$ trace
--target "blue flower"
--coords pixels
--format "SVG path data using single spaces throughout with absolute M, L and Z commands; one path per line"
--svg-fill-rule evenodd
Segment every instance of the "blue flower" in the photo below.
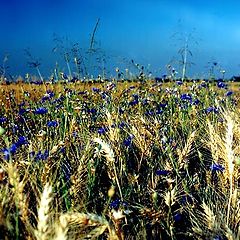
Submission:
M 198 100 L 197 98 L 195 101 L 194 99 L 193 105 L 198 105 L 200 102 L 199 98 Z
M 118 209 L 121 203 L 121 200 L 119 199 L 117 199 L 113 201 L 110 203 L 110 208 L 117 209 Z
M 203 83 L 200 84 L 198 88 L 201 88 L 199 89 L 203 88 L 207 88 L 207 84 L 203 82 Z
M 146 116 L 153 116 L 154 114 L 154 112 L 150 110 L 147 110 L 145 113 Z
M 179 222 L 182 218 L 182 214 L 178 213 L 176 213 L 173 217 L 173 218 L 175 222 Z
M 222 237 L 218 235 L 214 237 L 213 240 L 222 240 Z
M 98 111 L 94 108 L 92 108 L 88 110 L 89 113 L 96 114 L 97 112 Z
M 48 96 L 43 96 L 41 100 L 41 102 L 44 102 L 50 100 L 50 97 Z
M 127 125 L 126 122 L 122 121 L 119 125 L 118 127 L 121 129 L 122 129 Z
M 49 151 L 47 150 L 43 151 L 45 152 L 40 151 L 39 150 L 35 156 L 35 153 L 33 152 L 31 153 L 32 157 L 35 157 L 34 160 L 35 158 L 35 161 L 47 160 L 49 156 Z
M 58 126 L 58 122 L 55 120 L 51 121 L 48 121 L 47 124 L 48 127 L 57 127 Z
M 12 155 L 13 154 L 17 151 L 17 147 L 18 148 L 16 144 L 12 144 L 9 149 L 9 151 Z
M 231 96 L 233 93 L 233 91 L 228 91 L 226 94 L 226 96 Z
M 164 111 L 160 109 L 159 108 L 156 112 L 157 115 L 161 115 L 163 112 Z
M 213 163 L 210 168 L 213 172 L 215 172 L 220 171 L 218 172 L 222 172 L 226 169 L 221 165 L 216 163 Z
M 19 140 L 16 142 L 17 147 L 21 147 L 20 146 L 28 144 L 27 138 L 23 136 L 21 136 L 17 139 Z
M 47 150 L 45 150 L 42 155 L 42 160 L 47 160 L 47 159 L 49 156 L 49 151 Z
M 41 115 L 44 114 L 48 113 L 48 109 L 44 108 L 45 107 L 41 107 L 37 109 L 36 109 L 34 113 L 37 114 Z
M 54 97 L 55 94 L 54 93 L 52 90 L 48 90 L 46 91 L 48 95 L 50 98 Z
M 159 106 L 161 108 L 165 108 L 167 106 L 167 102 L 163 102 L 165 103 L 160 103 Z
M 101 134 L 102 134 L 106 133 L 107 129 L 104 127 L 102 127 L 98 129 L 98 133 Z
M 171 171 L 166 170 L 157 170 L 156 173 L 156 175 L 161 176 L 166 176 L 171 173 L 169 172 Z
M 178 85 L 182 85 L 184 83 L 181 81 L 176 81 L 177 86 Z
M 0 117 L 0 124 L 6 122 L 7 120 L 8 119 L 4 117 Z
M 23 108 L 19 108 L 19 115 L 22 115 L 27 112 L 27 110 Z
M 123 114 L 124 113 L 124 109 L 120 108 L 119 109 L 119 114 Z
M 189 94 L 182 94 L 180 97 L 181 101 L 182 100 L 192 101 L 192 96 Z
M 5 149 L 2 150 L 3 154 L 5 160 L 9 160 L 10 156 L 10 151 L 9 150 L 5 148 Z
M 131 135 L 123 141 L 123 145 L 127 147 L 129 147 L 132 143 L 133 136 Z
M 211 106 L 209 107 L 205 110 L 207 114 L 208 113 L 212 113 L 210 112 L 217 113 L 218 113 L 218 109 L 214 107 Z
M 188 195 L 183 195 L 181 199 L 181 204 L 186 205 L 188 203 L 192 204 L 193 202 L 192 197 L 191 197 Z
M 228 86 L 226 84 L 220 81 L 220 82 L 217 83 L 218 88 L 226 88 Z
M 135 99 L 129 102 L 130 107 L 131 106 L 137 105 L 139 101 L 137 100 L 139 99 Z
M 93 87 L 92 90 L 94 92 L 99 93 L 100 91 L 100 89 L 98 88 Z

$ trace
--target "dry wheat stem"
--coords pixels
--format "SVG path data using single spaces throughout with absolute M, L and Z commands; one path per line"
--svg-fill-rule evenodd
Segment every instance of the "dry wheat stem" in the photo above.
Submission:
M 115 231 L 111 226 L 106 219 L 98 215 L 90 213 L 79 213 L 75 212 L 77 213 L 70 213 L 62 214 L 59 218 L 59 223 L 56 225 L 55 232 L 56 233 L 55 240 L 66 240 L 67 238 L 67 233 L 70 225 L 73 225 L 77 224 L 86 229 L 86 227 L 95 227 L 92 231 L 85 236 L 88 239 L 94 239 L 99 236 L 102 235 L 108 228 L 109 234 L 109 239 L 115 240 L 119 240 Z
M 184 165 L 184 161 L 183 163 L 184 157 L 185 159 L 188 155 L 190 153 L 193 142 L 194 141 L 196 132 L 195 131 L 191 133 L 188 139 L 186 144 L 183 149 L 182 152 L 179 153 L 179 162 L 180 168 Z
M 225 113 L 224 118 L 225 116 L 226 122 L 226 126 L 225 145 L 225 153 L 226 157 L 225 158 L 227 166 L 227 169 L 229 177 L 230 186 L 229 199 L 227 213 L 227 225 L 229 224 L 229 220 L 230 216 L 231 205 L 234 187 L 233 183 L 234 181 L 233 177 L 234 167 L 234 154 L 232 145 L 233 143 L 233 135 L 234 121 L 230 114 Z
M 45 184 L 44 189 L 41 198 L 38 210 L 38 219 L 37 230 L 35 231 L 35 235 L 37 239 L 38 240 L 48 240 L 49 238 L 48 234 L 50 211 L 50 204 L 52 200 L 51 194 L 52 192 L 52 186 L 48 183 Z
M 114 171 L 115 178 L 114 178 L 118 187 L 121 200 L 123 200 L 123 197 L 120 184 L 118 179 L 117 168 L 116 170 L 115 160 L 115 156 L 113 151 L 109 144 L 108 144 L 103 140 L 99 138 L 94 138 L 94 140 L 93 141 L 101 145 L 102 149 L 102 150 L 105 154 L 104 155 L 107 161 L 107 166 L 110 168 L 109 171 Z

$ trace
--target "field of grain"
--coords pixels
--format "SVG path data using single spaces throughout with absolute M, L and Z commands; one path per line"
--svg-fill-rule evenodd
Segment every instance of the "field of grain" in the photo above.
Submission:
M 39 240 L 50 239 L 108 239 L 112 240 L 131 239 L 170 239 L 174 240 L 193 239 L 235 240 L 240 239 L 240 194 L 239 190 L 240 164 L 240 129 L 239 84 L 222 81 L 199 81 L 190 83 L 178 81 L 163 83 L 148 80 L 144 82 L 122 82 L 112 81 L 97 83 L 77 83 L 34 84 L 20 83 L 0 86 L 0 239 L 35 239 Z

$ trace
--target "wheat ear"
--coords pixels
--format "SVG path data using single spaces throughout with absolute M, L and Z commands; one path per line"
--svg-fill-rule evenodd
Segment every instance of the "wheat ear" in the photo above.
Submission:
M 50 204 L 52 200 L 51 194 L 52 192 L 52 186 L 48 183 L 45 184 L 44 189 L 41 198 L 38 210 L 38 219 L 37 230 L 35 231 L 35 235 L 37 239 L 38 240 L 48 240 L 49 238 L 48 233 L 49 235 L 49 224 L 50 208 Z

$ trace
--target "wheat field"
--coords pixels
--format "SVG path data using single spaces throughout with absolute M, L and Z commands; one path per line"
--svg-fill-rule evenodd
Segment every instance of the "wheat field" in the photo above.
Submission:
M 119 82 L 114 80 L 95 83 L 61 83 L 36 85 L 26 83 L 2 84 L 0 88 L 0 239 L 34 239 L 38 240 L 97 239 L 119 240 L 126 239 L 170 239 L 174 240 L 193 239 L 236 240 L 240 239 L 240 194 L 239 190 L 240 140 L 239 83 L 219 81 L 202 81 L 191 82 L 173 81 L 166 83 L 151 81 Z

